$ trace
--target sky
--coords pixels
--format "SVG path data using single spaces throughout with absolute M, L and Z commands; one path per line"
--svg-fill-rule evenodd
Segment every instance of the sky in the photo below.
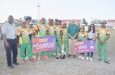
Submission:
M 7 20 L 8 15 L 13 15 L 16 19 L 20 18 L 24 18 L 24 16 L 32 16 L 33 19 L 38 18 L 45 17 L 46 19 L 51 18 L 56 19 L 54 18 L 63 19 L 80 19 L 84 18 L 89 19 L 115 19 L 115 0 L 0 0 L 0 22 L 6 20 Z M 40 6 L 38 9 L 38 2 Z

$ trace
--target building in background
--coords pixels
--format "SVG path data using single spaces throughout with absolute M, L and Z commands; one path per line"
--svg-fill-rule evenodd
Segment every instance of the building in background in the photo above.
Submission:
M 115 29 L 115 20 L 107 20 L 107 25 L 111 28 Z

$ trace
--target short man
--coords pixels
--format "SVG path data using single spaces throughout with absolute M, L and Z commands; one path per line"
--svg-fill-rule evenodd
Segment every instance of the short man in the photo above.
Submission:
M 14 23 L 13 22 L 13 17 L 11 14 L 8 18 L 8 22 L 6 22 L 3 26 L 2 32 L 3 36 L 4 44 L 6 50 L 7 64 L 9 68 L 14 68 L 13 64 L 12 66 L 12 60 L 14 65 L 19 65 L 19 63 L 17 61 L 17 53 L 18 55 L 17 49 L 17 45 L 16 32 L 16 27 Z M 12 59 L 12 55 L 11 54 L 13 54 L 13 61 Z M 11 53 L 11 52 L 12 52 L 13 53 Z
M 75 56 L 76 58 L 75 53 L 73 49 L 73 43 L 75 40 L 76 38 L 77 40 L 77 34 L 80 30 L 80 27 L 77 25 L 76 25 L 74 20 L 72 20 L 67 29 L 68 34 L 69 38 L 69 53 L 68 57 L 70 57 L 72 54 L 75 59 Z

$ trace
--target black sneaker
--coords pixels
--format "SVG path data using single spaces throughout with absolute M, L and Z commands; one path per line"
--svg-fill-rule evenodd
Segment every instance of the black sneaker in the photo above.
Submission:
M 12 69 L 15 68 L 13 65 L 8 65 L 8 67 Z
M 74 56 L 73 54 L 73 58 L 76 58 L 75 54 Z
M 103 60 L 99 59 L 98 58 L 98 62 L 101 62 Z
M 108 61 L 104 61 L 105 63 L 110 64 L 110 62 Z
M 70 53 L 67 57 L 71 57 Z
M 19 64 L 18 62 L 16 62 L 12 64 L 16 65 L 20 65 Z
M 65 59 L 65 55 L 63 55 L 63 59 Z
M 56 59 L 59 59 L 59 56 L 56 56 Z
M 61 59 L 65 59 L 65 55 L 61 55 L 60 58 Z

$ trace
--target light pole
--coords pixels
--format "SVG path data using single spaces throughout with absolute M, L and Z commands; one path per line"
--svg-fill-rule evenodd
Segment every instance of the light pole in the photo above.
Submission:
M 38 1 L 38 6 L 37 4 L 38 10 L 38 21 L 40 18 L 40 12 L 39 8 L 40 8 L 39 0 Z

